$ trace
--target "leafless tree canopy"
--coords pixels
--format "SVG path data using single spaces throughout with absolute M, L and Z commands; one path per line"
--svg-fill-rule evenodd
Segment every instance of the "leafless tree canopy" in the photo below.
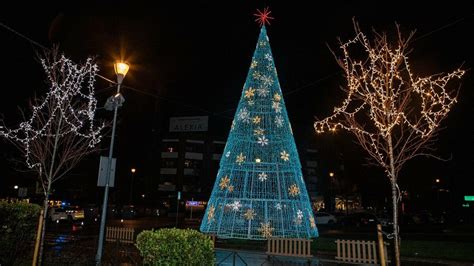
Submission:
M 61 56 L 56 49 L 41 58 L 41 62 L 47 77 L 48 93 L 42 97 L 35 97 L 31 100 L 27 111 L 22 111 L 23 122 L 15 129 L 10 129 L 4 125 L 0 127 L 0 133 L 16 146 L 24 156 L 26 165 L 30 168 L 38 172 L 45 190 L 48 183 L 52 183 L 61 178 L 87 155 L 97 150 L 96 144 L 100 141 L 103 124 L 96 125 L 94 119 L 96 107 L 96 101 L 93 90 L 97 68 L 90 57 L 84 64 L 76 64 L 62 55 Z
M 356 137 L 359 143 L 369 154 L 371 158 L 375 160 L 375 164 L 381 166 L 390 174 L 389 178 L 395 178 L 405 162 L 419 155 L 425 155 L 432 156 L 433 146 L 431 145 L 441 122 L 446 117 L 456 100 L 456 89 L 448 90 L 448 82 L 454 78 L 461 78 L 465 70 L 458 69 L 447 74 L 442 73 L 420 78 L 411 72 L 408 55 L 410 53 L 409 44 L 415 32 L 410 33 L 406 38 L 402 35 L 397 24 L 396 41 L 392 42 L 386 34 L 373 31 L 373 38 L 369 39 L 360 29 L 355 22 L 356 37 L 351 40 L 339 43 L 342 55 L 338 56 L 333 52 L 339 64 L 344 71 L 347 83 L 343 88 L 348 93 L 341 106 L 335 108 L 331 116 L 314 124 L 315 128 L 318 134 L 327 130 L 334 131 L 341 128 L 351 131 Z M 395 172 L 393 177 L 390 170 L 389 139 L 393 142 L 392 145 L 394 158 Z

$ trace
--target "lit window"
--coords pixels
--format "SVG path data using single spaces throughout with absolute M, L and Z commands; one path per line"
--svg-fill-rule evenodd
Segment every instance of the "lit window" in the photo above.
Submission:
M 191 167 L 192 163 L 190 160 L 185 160 L 184 164 L 186 168 L 187 166 L 187 168 Z

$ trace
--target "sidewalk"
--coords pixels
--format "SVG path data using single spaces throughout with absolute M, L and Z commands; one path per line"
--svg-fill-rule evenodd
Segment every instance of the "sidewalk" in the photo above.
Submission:
M 401 256 L 402 261 L 402 265 L 415 265 L 419 266 L 426 265 L 443 265 L 464 266 L 474 266 L 474 262 L 466 262 L 450 260 L 442 259 L 429 258 L 411 257 Z M 336 256 L 336 252 L 324 251 L 318 251 L 316 255 L 319 258 L 323 260 L 332 260 Z
M 346 263 L 334 260 L 335 254 L 327 252 L 318 252 L 317 256 L 310 259 L 310 264 L 308 264 L 308 259 L 302 259 L 287 257 L 277 257 L 273 258 L 273 261 L 268 261 L 268 256 L 263 251 L 253 251 L 234 249 L 229 249 L 215 248 L 216 260 L 216 265 L 221 266 L 232 266 L 255 265 L 325 265 L 329 266 L 336 265 L 361 265 L 363 264 L 351 263 Z M 418 265 L 416 266 L 440 265 L 472 266 L 474 263 L 452 261 L 436 259 L 412 258 L 406 257 L 402 257 L 402 265 Z

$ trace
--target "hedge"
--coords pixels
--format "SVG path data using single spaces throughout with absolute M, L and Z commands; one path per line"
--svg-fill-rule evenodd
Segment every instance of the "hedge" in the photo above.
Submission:
M 137 237 L 137 246 L 143 259 L 144 265 L 215 265 L 215 260 L 214 249 L 212 240 L 205 235 L 195 230 L 189 229 L 170 229 L 166 228 L 157 230 L 146 230 L 140 233 Z
M 41 208 L 39 205 L 22 202 L 8 202 L 0 199 L 0 265 L 15 265 L 26 260 L 31 259 L 31 252 L 34 241 L 38 218 Z

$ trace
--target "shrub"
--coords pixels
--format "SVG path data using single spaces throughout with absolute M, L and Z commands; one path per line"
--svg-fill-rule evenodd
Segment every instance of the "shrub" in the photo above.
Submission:
M 146 230 L 140 233 L 137 237 L 137 246 L 143 259 L 143 264 L 148 265 L 215 265 L 215 260 L 213 244 L 211 239 L 205 235 L 195 230 L 187 229 L 170 229 L 166 228 L 157 230 Z
M 38 220 L 38 217 L 41 207 L 37 205 L 24 202 L 9 202 L 0 200 L 0 265 L 15 265 L 24 260 L 30 258 Z

